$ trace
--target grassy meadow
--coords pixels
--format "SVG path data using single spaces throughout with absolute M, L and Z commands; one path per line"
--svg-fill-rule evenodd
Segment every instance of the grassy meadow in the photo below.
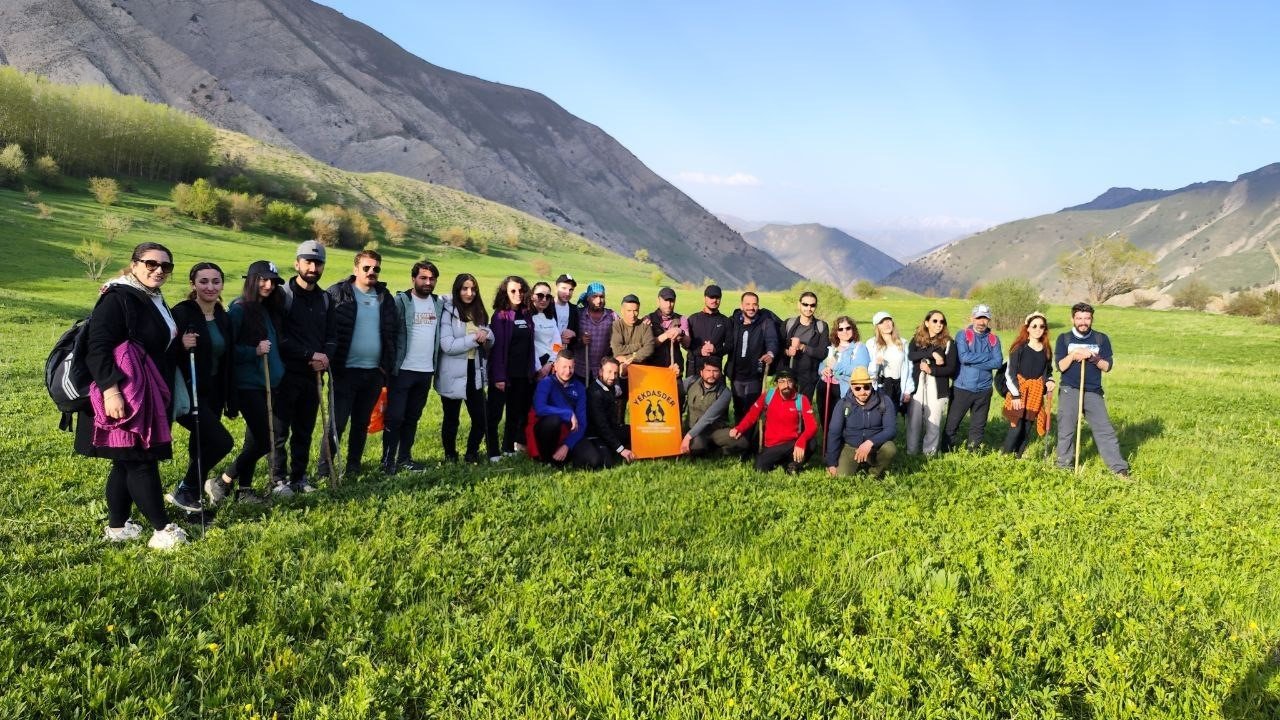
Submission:
M 1102 307 L 1096 327 L 1112 335 L 1118 362 L 1106 381 L 1108 405 L 1133 468 L 1132 481 L 1110 475 L 1087 440 L 1080 475 L 1051 469 L 1038 442 L 1021 462 L 995 453 L 957 453 L 932 461 L 904 457 L 885 480 L 831 479 L 817 467 L 797 476 L 757 474 L 738 462 L 652 461 L 598 473 L 554 472 L 522 460 L 482 466 L 440 466 L 438 401 L 433 394 L 414 454 L 433 468 L 422 476 L 363 474 L 340 487 L 262 507 L 225 509 L 193 544 L 168 554 L 103 542 L 105 463 L 75 456 L 41 384 L 42 362 L 58 334 L 90 308 L 96 288 L 70 254 L 82 237 L 94 234 L 102 211 L 78 186 L 41 196 L 55 214 L 41 221 L 20 192 L 0 192 L 0 480 L 0 717 L 599 718 L 1247 718 L 1280 716 L 1280 510 L 1273 473 L 1280 464 L 1280 370 L 1273 361 L 1280 329 L 1233 317 Z M 531 278 L 538 258 L 583 280 L 606 278 L 613 302 L 633 290 L 649 305 L 657 290 L 648 266 L 601 253 L 492 249 L 489 256 L 410 243 L 387 248 L 385 279 L 401 290 L 411 263 L 425 253 L 440 266 L 445 283 L 461 270 L 477 274 L 487 299 L 499 277 L 515 271 Z M 171 228 L 150 215 L 168 188 L 143 184 L 112 211 L 134 216 L 134 228 L 114 245 L 123 260 L 134 243 L 154 238 L 172 247 L 179 267 L 166 292 L 172 303 L 185 291 L 185 268 L 204 258 L 224 264 L 234 289 L 242 268 L 261 256 L 289 266 L 295 241 L 181 221 Z M 887 308 L 911 327 L 935 304 L 961 327 L 968 303 L 897 294 L 848 304 L 866 334 L 871 313 Z M 176 429 L 176 461 L 161 465 L 168 488 L 181 476 L 185 432 Z M 324 282 L 345 276 L 350 251 L 333 251 Z M 765 292 L 763 304 L 789 316 L 796 300 Z M 1066 308 L 1051 307 L 1052 333 L 1065 329 Z M 683 291 L 677 309 L 692 313 L 701 300 Z M 998 445 L 1004 431 L 994 417 L 986 440 Z

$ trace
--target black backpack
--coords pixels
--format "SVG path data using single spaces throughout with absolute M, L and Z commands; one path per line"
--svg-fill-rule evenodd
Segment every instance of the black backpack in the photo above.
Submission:
M 49 354 L 45 364 L 45 377 L 46 389 L 62 416 L 59 425 L 59 430 L 72 431 L 72 414 L 90 409 L 89 389 L 92 379 L 85 363 L 91 315 L 72 325 L 59 339 Z

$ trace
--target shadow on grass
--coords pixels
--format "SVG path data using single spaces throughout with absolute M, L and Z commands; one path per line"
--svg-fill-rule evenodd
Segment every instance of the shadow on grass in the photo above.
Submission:
M 1255 665 L 1234 687 L 1221 706 L 1222 716 L 1231 720 L 1243 720 L 1247 718 L 1271 718 L 1280 717 L 1280 696 L 1273 692 L 1268 691 L 1267 686 L 1280 669 L 1280 644 L 1267 651 L 1266 656 Z

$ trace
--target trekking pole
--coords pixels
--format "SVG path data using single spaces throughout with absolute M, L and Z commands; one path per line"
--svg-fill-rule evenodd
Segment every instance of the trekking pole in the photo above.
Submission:
M 195 350 L 191 350 L 189 354 L 189 370 L 191 390 L 191 405 L 196 452 L 194 458 L 197 471 L 198 482 L 202 484 L 205 480 L 202 465 L 202 440 L 200 431 L 199 405 L 197 387 Z M 204 503 L 201 497 L 200 502 L 201 530 L 203 535 L 205 528 Z M 201 487 L 196 486 L 197 498 L 202 491 Z
M 268 416 L 269 446 L 268 458 L 269 462 L 269 475 L 274 482 L 277 472 L 275 441 L 276 435 L 275 430 L 271 381 L 270 382 L 269 353 L 261 355 L 264 377 L 264 386 L 265 390 Z
M 1052 395 L 1046 391 L 1044 401 L 1044 409 L 1047 414 L 1048 420 L 1045 435 L 1045 444 L 1046 446 L 1045 459 L 1048 460 L 1052 457 L 1053 446 L 1052 437 L 1053 420 L 1052 401 Z
M 335 456 L 338 446 L 338 426 L 334 409 L 336 399 L 335 388 L 335 378 L 331 369 L 328 374 L 328 390 L 329 410 L 328 414 L 330 435 L 325 440 L 331 459 L 330 473 L 335 479 L 336 486 L 340 486 L 343 478 L 342 474 L 338 472 L 334 464 L 336 460 Z M 332 445 L 329 445 L 329 438 L 332 438 Z
M 830 412 L 829 398 L 830 394 L 831 383 L 826 381 L 823 377 L 823 383 L 825 387 L 824 392 L 823 414 L 824 420 L 822 427 L 822 446 L 823 458 L 826 458 L 827 438 L 827 429 L 829 424 Z
M 332 452 L 328 440 L 329 425 L 328 420 L 328 414 L 325 407 L 325 398 L 323 378 L 323 371 L 316 371 L 316 383 L 322 431 L 320 435 L 321 445 L 321 457 L 328 470 L 330 489 L 335 489 L 337 485 L 333 464 Z
M 1081 358 L 1080 365 L 1080 376 L 1079 378 L 1080 390 L 1078 401 L 1078 408 L 1075 437 L 1075 472 L 1078 474 L 1080 466 L 1080 453 L 1083 411 L 1084 396 L 1085 390 L 1085 361 Z
M 763 451 L 763 442 L 764 428 L 766 423 L 768 407 L 766 401 L 762 407 L 760 422 L 758 430 L 758 454 Z M 768 383 L 769 371 L 772 360 L 772 358 L 764 363 L 764 372 L 762 380 L 762 397 L 766 397 L 769 388 L 767 387 Z

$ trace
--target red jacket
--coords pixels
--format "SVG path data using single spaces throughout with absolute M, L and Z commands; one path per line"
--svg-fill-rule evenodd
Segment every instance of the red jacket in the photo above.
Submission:
M 816 435 L 817 425 L 811 405 L 807 397 L 800 395 L 801 409 L 797 409 L 796 398 L 786 399 L 780 392 L 768 391 L 761 394 L 735 428 L 740 433 L 744 433 L 754 425 L 765 406 L 766 400 L 772 394 L 765 417 L 764 447 L 772 447 L 790 442 L 797 447 L 804 447 Z

